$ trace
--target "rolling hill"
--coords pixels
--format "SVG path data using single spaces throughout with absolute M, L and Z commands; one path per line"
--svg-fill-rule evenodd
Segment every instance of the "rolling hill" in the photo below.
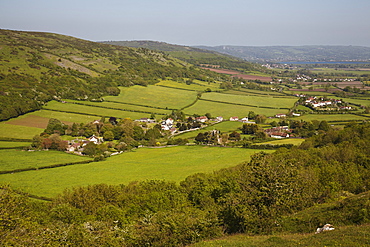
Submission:
M 64 98 L 92 100 L 99 101 L 103 95 L 119 95 L 118 86 L 145 85 L 154 84 L 160 79 L 168 77 L 200 79 L 208 77 L 214 77 L 215 73 L 198 69 L 187 63 L 171 57 L 164 53 L 143 48 L 139 49 L 98 43 L 52 33 L 34 32 L 25 32 L 6 30 L 0 30 L 0 120 L 8 119 L 38 109 L 47 102 L 51 100 Z
M 103 41 L 102 43 L 114 45 L 131 47 L 140 48 L 147 48 L 153 50 L 161 51 L 172 56 L 181 60 L 195 65 L 202 66 L 212 65 L 227 69 L 236 69 L 247 72 L 256 71 L 264 72 L 267 70 L 258 64 L 247 62 L 231 54 L 225 54 L 218 51 L 213 51 L 209 49 L 202 49 L 194 47 L 185 46 L 170 44 L 164 42 L 150 41 Z

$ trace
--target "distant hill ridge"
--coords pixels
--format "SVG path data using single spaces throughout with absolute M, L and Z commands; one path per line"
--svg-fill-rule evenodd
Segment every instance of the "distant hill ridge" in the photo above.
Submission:
M 194 47 L 171 44 L 166 43 L 157 41 L 142 40 L 140 41 L 101 41 L 101 43 L 122 46 L 138 48 L 145 48 L 164 52 L 176 58 L 189 63 L 200 66 L 206 64 L 218 65 L 223 68 L 230 69 L 238 69 L 244 71 L 254 71 L 265 72 L 265 68 L 257 64 L 248 62 L 235 56 L 231 54 L 223 54 L 218 51 L 214 51 L 210 49 L 205 49 Z
M 335 62 L 348 61 L 365 61 L 370 62 L 370 47 L 356 46 L 333 46 L 319 45 L 297 46 L 239 46 L 224 45 L 220 46 L 196 46 L 196 48 L 205 49 L 237 57 L 247 61 L 262 62 L 285 62 L 289 61 L 310 62 L 330 62 L 337 61 Z

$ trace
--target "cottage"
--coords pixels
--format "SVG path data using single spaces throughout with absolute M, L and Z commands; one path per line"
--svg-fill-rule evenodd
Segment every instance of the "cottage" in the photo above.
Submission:
M 230 121 L 238 121 L 240 119 L 237 117 L 230 117 Z
M 102 137 L 97 137 L 94 135 L 92 136 L 88 139 L 89 141 L 94 143 L 97 144 L 103 143 L 104 141 Z
M 286 114 L 276 114 L 275 117 L 279 118 L 283 118 L 286 117 Z
M 221 116 L 219 116 L 215 119 L 219 122 L 223 121 L 223 117 Z
M 208 118 L 205 116 L 200 116 L 202 117 L 197 117 L 195 120 L 199 122 L 206 123 L 204 122 L 208 121 Z
M 241 122 L 246 123 L 250 122 L 249 121 L 248 117 L 245 117 L 241 119 Z
M 270 137 L 280 139 L 285 138 L 289 138 L 289 134 L 288 133 L 280 132 L 274 132 L 270 134 Z

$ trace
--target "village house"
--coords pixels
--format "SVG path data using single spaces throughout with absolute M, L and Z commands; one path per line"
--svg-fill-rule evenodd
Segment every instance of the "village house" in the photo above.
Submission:
M 169 118 L 167 119 L 163 121 L 162 120 L 161 126 L 162 130 L 171 130 L 173 127 L 174 120 L 171 118 Z
M 240 120 L 240 121 L 244 123 L 249 123 L 249 121 L 248 117 L 245 117 Z
M 198 122 L 200 122 L 204 123 L 209 120 L 208 119 L 206 116 L 200 116 L 202 117 L 197 117 L 194 119 Z
M 154 119 L 146 118 L 141 118 L 137 120 L 134 120 L 138 122 L 149 123 L 155 123 L 155 120 Z
M 104 142 L 103 138 L 101 137 L 97 137 L 95 135 L 91 136 L 88 140 L 89 142 L 93 142 L 95 144 L 100 144 Z
M 280 118 L 285 118 L 286 116 L 286 114 L 276 114 L 275 117 Z
M 223 121 L 223 117 L 222 116 L 218 116 L 216 119 L 216 121 L 221 122 Z
M 281 139 L 282 138 L 289 138 L 290 136 L 291 131 L 288 126 L 277 126 L 279 127 L 274 127 L 269 129 L 265 129 L 264 132 L 269 136 L 273 138 Z
M 230 117 L 230 121 L 238 121 L 240 119 L 237 117 Z

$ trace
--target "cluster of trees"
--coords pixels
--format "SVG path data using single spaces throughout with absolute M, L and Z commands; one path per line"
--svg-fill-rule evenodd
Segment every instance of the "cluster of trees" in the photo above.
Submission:
M 137 122 L 130 119 L 123 119 L 118 122 L 116 118 L 112 117 L 107 122 L 104 117 L 98 121 L 91 122 L 86 124 L 81 123 L 81 124 L 74 123 L 70 125 L 65 124 L 57 119 L 50 119 L 47 127 L 41 135 L 36 135 L 33 139 L 32 148 L 39 149 L 51 149 L 65 151 L 68 145 L 68 141 L 64 141 L 59 137 L 63 135 L 68 135 L 76 137 L 84 137 L 88 138 L 94 135 L 103 137 L 105 143 L 99 144 L 95 144 L 91 142 L 86 145 L 83 153 L 90 156 L 100 156 L 107 152 L 122 151 L 129 150 L 142 144 L 149 145 L 156 145 L 157 139 L 163 137 L 160 125 L 156 125 L 152 128 L 149 128 L 145 125 L 144 127 Z
M 235 233 L 269 234 L 284 228 L 284 217 L 314 205 L 330 201 L 346 194 L 357 194 L 370 190 L 370 149 L 370 123 L 349 125 L 342 130 L 333 130 L 307 139 L 301 146 L 290 149 L 282 148 L 271 154 L 259 153 L 253 156 L 250 162 L 209 174 L 196 174 L 188 177 L 178 185 L 171 182 L 157 181 L 134 182 L 127 185 L 93 185 L 86 187 L 79 187 L 68 190 L 50 202 L 42 203 L 17 195 L 7 187 L 2 188 L 0 204 L 1 220 L 0 231 L 3 245 L 51 245 L 55 244 L 99 246 L 103 245 L 116 246 L 182 246 L 202 240 Z M 354 206 L 357 210 L 343 213 L 348 222 L 360 224 L 370 220 L 367 213 L 370 208 L 365 199 Z M 312 215 L 313 229 L 305 229 L 311 232 L 321 223 Z M 332 223 L 337 222 L 334 216 Z

